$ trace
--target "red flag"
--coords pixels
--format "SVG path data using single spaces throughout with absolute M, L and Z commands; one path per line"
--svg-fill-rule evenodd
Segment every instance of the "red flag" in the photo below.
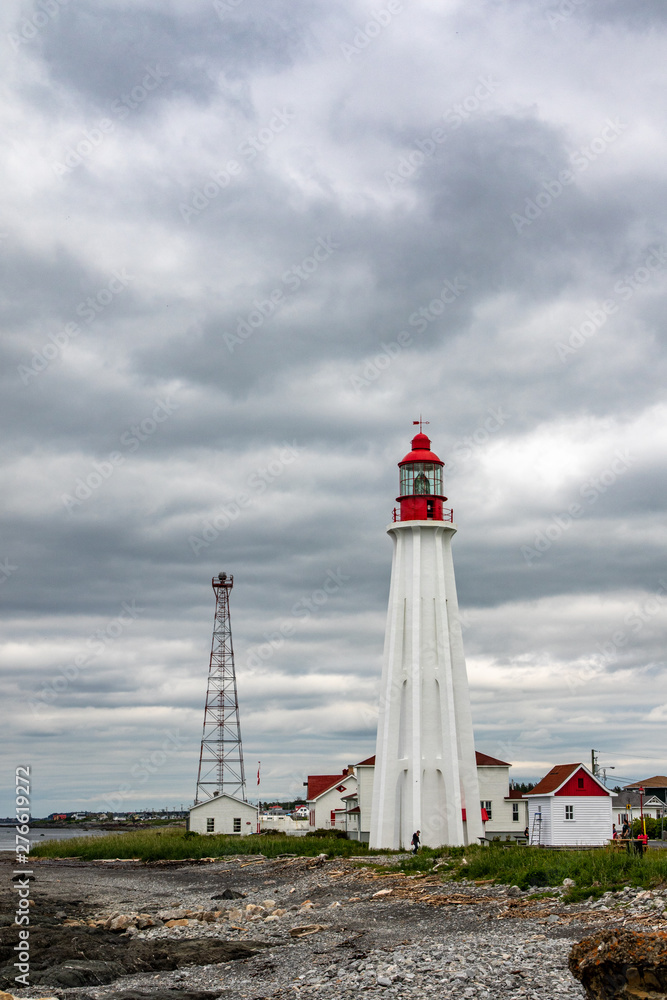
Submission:
M 257 780 L 257 784 L 259 787 L 260 783 L 260 768 L 261 762 L 258 762 Z

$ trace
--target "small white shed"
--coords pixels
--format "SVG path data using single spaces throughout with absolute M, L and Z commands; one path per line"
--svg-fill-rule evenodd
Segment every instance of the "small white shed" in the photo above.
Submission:
M 258 808 L 241 799 L 226 793 L 214 796 L 204 802 L 196 804 L 190 809 L 188 827 L 190 831 L 202 834 L 247 835 L 256 833 L 258 820 Z
M 529 815 L 528 824 L 531 844 L 545 846 L 592 846 L 605 844 L 612 837 L 612 792 L 581 763 L 556 765 L 530 792 L 523 794 L 528 803 Z

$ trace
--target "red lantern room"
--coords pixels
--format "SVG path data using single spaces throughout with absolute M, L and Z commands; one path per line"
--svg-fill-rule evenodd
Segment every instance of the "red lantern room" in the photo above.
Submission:
M 412 450 L 399 462 L 400 476 L 400 496 L 396 498 L 400 505 L 400 512 L 394 510 L 394 520 L 406 521 L 415 520 L 425 520 L 452 521 L 452 511 L 443 507 L 443 501 L 447 500 L 442 491 L 442 472 L 444 464 L 431 449 L 430 439 L 421 431 L 412 439 Z

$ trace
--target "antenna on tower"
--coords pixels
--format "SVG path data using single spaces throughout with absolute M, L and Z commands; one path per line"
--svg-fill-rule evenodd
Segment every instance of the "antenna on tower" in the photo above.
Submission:
M 229 603 L 229 595 L 233 585 L 233 576 L 221 573 L 211 581 L 216 600 L 204 719 L 196 793 L 195 804 L 224 793 L 246 800 L 244 768 Z

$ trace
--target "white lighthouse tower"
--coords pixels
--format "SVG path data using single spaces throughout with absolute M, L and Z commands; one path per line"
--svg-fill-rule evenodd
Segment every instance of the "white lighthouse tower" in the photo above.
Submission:
M 443 507 L 442 462 L 431 450 L 430 440 L 421 429 L 412 440 L 412 449 L 400 463 L 400 510 L 394 510 L 394 521 L 387 529 L 394 545 L 379 713 L 370 838 L 370 847 L 397 849 L 408 847 L 413 833 L 420 829 L 422 844 L 430 846 L 473 844 L 483 833 L 470 704 L 450 542 L 456 531 L 451 510 Z

